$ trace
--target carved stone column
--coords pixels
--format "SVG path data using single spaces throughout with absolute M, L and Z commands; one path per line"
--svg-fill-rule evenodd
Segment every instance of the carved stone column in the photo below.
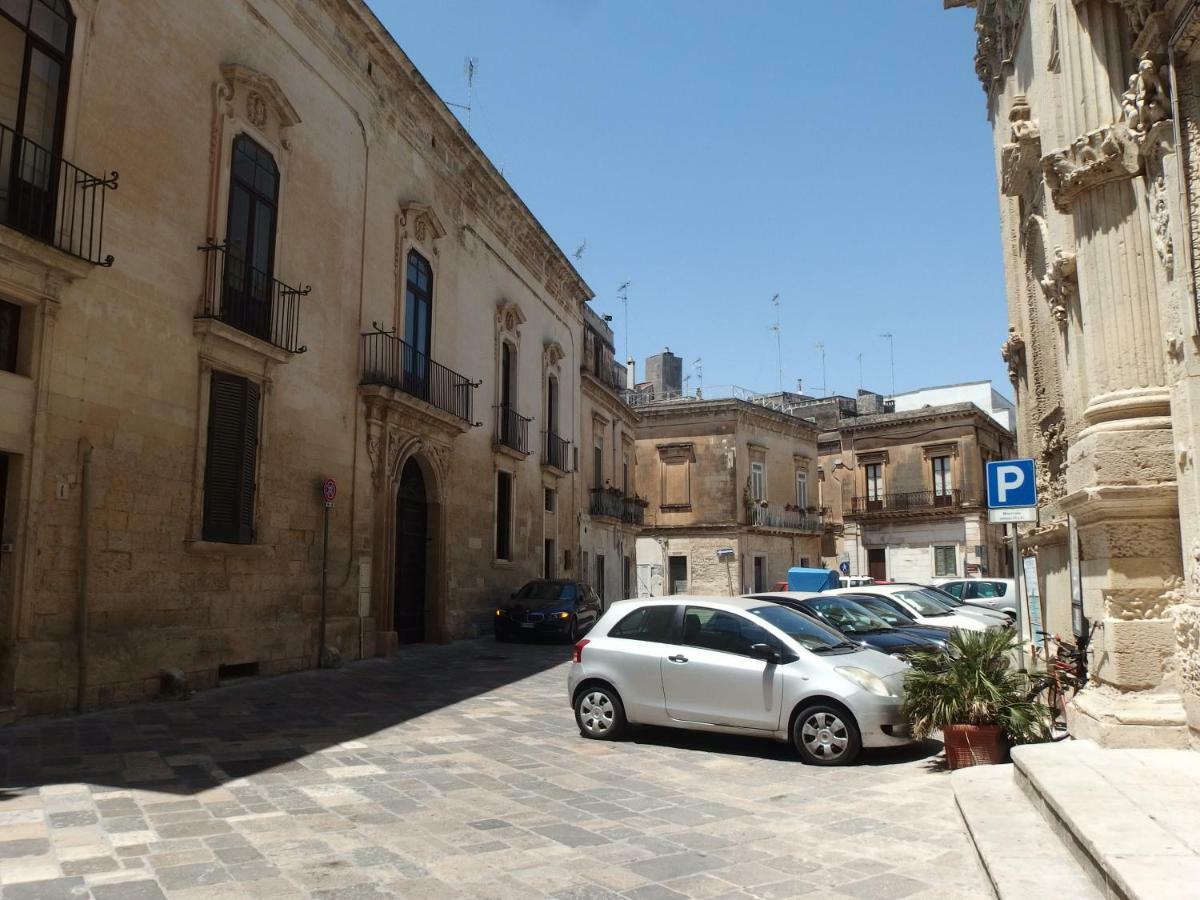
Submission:
M 1131 740 L 1140 745 L 1178 745 L 1185 736 L 1178 696 L 1163 682 L 1175 645 L 1166 592 L 1180 575 L 1179 527 L 1168 386 L 1163 344 L 1155 236 L 1151 225 L 1144 150 L 1167 114 L 1156 61 L 1134 57 L 1132 35 L 1124 4 L 1103 0 L 1084 0 L 1059 6 L 1062 52 L 1064 121 L 1072 143 L 1043 157 L 1042 168 L 1056 209 L 1072 217 L 1075 235 L 1080 331 L 1088 377 L 1080 430 L 1068 449 L 1067 491 L 1060 508 L 1077 519 L 1085 617 L 1097 624 L 1091 658 L 1092 687 L 1081 695 L 1072 715 L 1074 734 L 1115 745 Z

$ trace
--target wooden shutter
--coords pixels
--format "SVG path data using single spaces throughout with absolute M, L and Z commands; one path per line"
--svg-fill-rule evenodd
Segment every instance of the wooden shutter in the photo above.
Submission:
M 253 512 L 260 398 L 260 386 L 244 378 L 215 370 L 211 377 L 207 456 L 205 478 L 203 536 L 205 540 L 236 543 L 251 543 L 253 539 Z

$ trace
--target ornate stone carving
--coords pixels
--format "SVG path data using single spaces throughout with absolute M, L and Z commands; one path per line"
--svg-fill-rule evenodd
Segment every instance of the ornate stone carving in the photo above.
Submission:
M 544 352 L 543 357 L 544 365 L 547 369 L 557 367 L 566 355 L 561 345 L 556 341 L 547 341 L 544 346 Z
M 1148 202 L 1149 202 L 1153 244 L 1159 259 L 1168 277 L 1173 276 L 1174 264 L 1174 246 L 1170 231 L 1170 211 L 1165 177 L 1160 175 L 1154 179 L 1150 187 Z
M 1098 129 L 1077 139 L 1070 147 L 1052 152 L 1042 159 L 1041 166 L 1056 209 L 1069 214 L 1073 201 L 1082 193 L 1100 185 L 1116 181 L 1131 179 L 1141 173 L 1141 160 L 1137 143 L 1134 136 L 1125 125 L 1120 124 Z
M 1126 621 L 1136 621 L 1152 619 L 1161 619 L 1172 604 L 1173 597 L 1160 595 L 1147 597 L 1142 596 L 1107 594 L 1104 596 L 1106 617 Z
M 510 301 L 502 301 L 497 305 L 496 318 L 497 329 L 499 333 L 507 333 L 513 336 L 518 336 L 518 330 L 526 321 L 526 317 L 518 304 Z
M 446 235 L 447 231 L 432 208 L 424 204 L 413 202 L 407 202 L 400 205 L 397 220 L 401 235 L 410 234 L 416 242 L 430 244 Z
M 1027 190 L 1035 173 L 1042 155 L 1040 132 L 1037 122 L 1032 119 L 1032 110 L 1024 96 L 1018 94 L 1008 115 L 1011 127 L 1011 141 L 1001 148 L 1001 174 L 1002 192 L 1008 196 L 1019 196 Z
M 1129 78 L 1127 90 L 1122 96 L 1122 110 L 1125 123 L 1131 133 L 1137 138 L 1143 138 L 1155 124 L 1170 118 L 1170 101 L 1166 85 L 1169 76 L 1164 67 L 1161 71 L 1148 53 L 1139 60 L 1137 71 Z
M 1008 368 L 1010 381 L 1015 385 L 1018 381 L 1021 368 L 1024 364 L 1025 346 L 1025 341 L 1017 332 L 1016 325 L 1010 323 L 1008 337 L 1001 347 L 1001 355 Z
M 247 96 L 246 106 L 247 108 L 247 119 L 256 127 L 261 128 L 265 126 L 267 119 L 267 103 L 258 91 L 250 91 Z
M 1132 34 L 1136 36 L 1140 34 L 1160 5 L 1159 0 L 1109 0 L 1110 3 L 1119 4 L 1123 9 L 1129 22 Z
M 976 8 L 976 24 L 977 42 L 975 60 L 975 69 L 985 91 L 990 93 L 995 82 L 1003 78 L 1005 65 L 1010 62 L 1017 45 L 1029 0 L 946 0 L 945 7 L 972 6 Z
M 1200 597 L 1200 538 L 1194 538 L 1189 555 L 1189 582 L 1190 592 L 1193 597 Z
M 1037 481 L 1039 506 L 1043 506 L 1060 498 L 1065 495 L 1065 479 L 1067 444 L 1064 425 L 1061 419 L 1056 419 L 1048 423 L 1043 422 L 1040 431 L 1041 446 L 1038 454 Z
M 1078 292 L 1076 254 L 1064 252 L 1061 247 L 1055 246 L 1052 257 L 1048 259 L 1046 272 L 1039 282 L 1049 304 L 1052 317 L 1061 325 L 1065 325 L 1068 319 L 1070 307 Z

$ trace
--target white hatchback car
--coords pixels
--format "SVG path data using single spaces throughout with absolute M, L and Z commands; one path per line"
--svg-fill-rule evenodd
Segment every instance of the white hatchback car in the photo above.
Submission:
M 584 639 L 577 643 L 568 677 L 569 696 L 582 736 L 594 739 L 616 739 L 629 723 L 761 736 L 792 743 L 805 761 L 819 766 L 850 763 L 862 748 L 908 744 L 910 729 L 902 713 L 905 662 L 848 641 L 843 634 L 795 611 L 764 600 L 701 596 L 672 596 L 615 602 Z
M 886 585 L 877 584 L 856 588 L 834 589 L 824 593 L 875 596 L 896 607 L 901 612 L 916 620 L 919 624 L 975 631 L 984 631 L 991 627 L 1000 627 L 1002 616 L 991 626 L 982 618 L 962 614 L 955 611 L 938 599 L 935 593 L 917 585 Z

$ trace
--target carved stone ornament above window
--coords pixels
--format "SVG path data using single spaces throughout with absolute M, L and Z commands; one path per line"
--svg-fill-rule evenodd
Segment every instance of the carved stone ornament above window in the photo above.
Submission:
M 1069 213 L 1074 200 L 1083 193 L 1100 185 L 1135 178 L 1142 170 L 1138 142 L 1125 124 L 1117 124 L 1099 129 L 1079 138 L 1067 148 L 1055 151 L 1042 158 L 1041 166 L 1055 206 L 1060 212 Z
M 502 301 L 497 305 L 496 322 L 498 331 L 503 334 L 518 335 L 519 329 L 526 321 L 526 317 L 518 304 L 510 301 Z
M 889 454 L 887 450 L 876 450 L 874 451 L 866 451 L 855 454 L 855 460 L 857 465 L 886 464 L 889 460 Z
M 550 369 L 557 368 L 566 355 L 562 346 L 556 341 L 548 341 L 544 344 L 543 359 L 545 368 Z
M 432 246 L 433 242 L 445 236 L 447 231 L 431 207 L 427 205 L 409 201 L 400 204 L 398 218 L 401 234 L 410 236 L 415 242 Z
M 1009 116 L 1011 128 L 1011 141 L 1001 148 L 1001 170 L 1002 192 L 1007 196 L 1020 196 L 1027 191 L 1039 169 L 1039 165 L 1042 154 L 1039 124 L 1032 117 L 1032 111 L 1024 95 L 1018 95 L 1014 100 Z
M 959 446 L 957 442 L 942 442 L 922 446 L 922 454 L 924 458 L 929 459 L 940 457 L 957 457 L 959 454 Z
M 225 115 L 230 118 L 238 117 L 243 119 L 267 137 L 285 149 L 289 149 L 286 131 L 301 122 L 300 116 L 279 85 L 271 76 L 240 64 L 228 63 L 220 66 L 223 81 L 221 96 L 225 103 Z

